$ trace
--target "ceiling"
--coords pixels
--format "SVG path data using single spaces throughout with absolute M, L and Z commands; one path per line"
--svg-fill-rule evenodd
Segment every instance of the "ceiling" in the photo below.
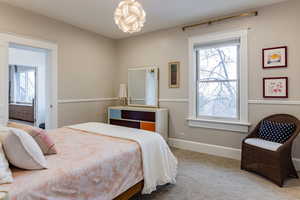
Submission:
M 287 0 L 137 0 L 142 4 L 147 14 L 144 28 L 139 34 L 167 28 L 198 21 L 205 18 L 219 16 L 240 11 L 247 9 L 255 8 L 281 2 Z M 29 10 L 76 26 L 85 29 L 101 34 L 110 38 L 118 39 L 132 36 L 122 32 L 115 24 L 113 18 L 113 14 L 116 7 L 121 0 L 0 0 L 0 2 L 5 2 L 9 4 Z

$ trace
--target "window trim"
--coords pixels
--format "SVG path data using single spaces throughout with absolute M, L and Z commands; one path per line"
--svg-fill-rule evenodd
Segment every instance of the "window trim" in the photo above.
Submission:
M 248 59 L 247 57 L 248 53 L 247 48 L 248 44 L 247 34 L 248 30 L 238 30 L 240 31 L 214 33 L 200 36 L 189 37 L 189 113 L 188 122 L 189 126 L 196 127 L 225 130 L 240 132 L 248 132 L 250 124 L 248 121 Z M 194 46 L 203 44 L 212 43 L 222 42 L 223 41 L 237 39 L 238 37 L 240 40 L 240 68 L 238 69 L 239 77 L 239 109 L 240 115 L 239 120 L 221 119 L 197 118 L 197 113 L 196 108 L 197 104 L 196 97 L 197 99 L 196 84 L 197 78 L 196 53 Z

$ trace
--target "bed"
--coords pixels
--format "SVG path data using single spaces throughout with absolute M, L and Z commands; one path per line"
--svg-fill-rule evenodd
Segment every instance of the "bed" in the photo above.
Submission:
M 84 130 L 75 129 L 70 127 L 66 127 L 51 131 L 49 133 L 55 142 L 56 146 L 59 151 L 57 155 L 46 156 L 49 169 L 33 171 L 26 171 L 15 168 L 12 169 L 14 178 L 13 184 L 0 185 L 0 191 L 9 191 L 10 199 L 15 200 L 24 200 L 53 199 L 58 200 L 67 199 L 86 200 L 91 199 L 96 200 L 125 200 L 142 191 L 145 181 L 143 161 L 143 154 L 140 145 L 135 141 L 117 137 L 113 137 Z M 130 129 L 121 127 L 125 130 Z

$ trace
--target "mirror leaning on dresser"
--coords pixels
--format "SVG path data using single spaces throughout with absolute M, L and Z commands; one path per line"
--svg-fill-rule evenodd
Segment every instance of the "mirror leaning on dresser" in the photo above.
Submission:
M 108 123 L 110 124 L 127 127 L 141 129 L 159 133 L 167 142 L 168 136 L 168 109 L 164 108 L 158 108 L 158 87 L 159 89 L 158 73 L 159 69 L 154 66 L 149 66 L 150 67 L 130 68 L 128 70 L 128 106 L 114 106 L 108 108 Z
M 158 107 L 158 90 L 159 86 L 158 79 L 158 73 L 159 71 L 157 67 L 153 66 L 148 66 L 150 67 L 130 68 L 128 70 L 128 105 L 131 106 L 136 106 L 141 107 L 139 106 L 148 107 Z

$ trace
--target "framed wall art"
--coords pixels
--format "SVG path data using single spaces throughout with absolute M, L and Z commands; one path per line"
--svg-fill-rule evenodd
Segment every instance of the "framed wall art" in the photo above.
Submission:
M 272 77 L 268 78 L 263 78 L 263 97 L 266 98 L 288 98 L 288 77 Z
M 180 62 L 170 62 L 169 65 L 169 88 L 179 88 L 180 86 Z
M 283 68 L 288 66 L 288 59 L 287 46 L 280 46 L 282 47 L 266 48 L 262 50 L 263 56 L 262 55 L 263 61 L 262 59 L 264 69 L 273 68 Z

